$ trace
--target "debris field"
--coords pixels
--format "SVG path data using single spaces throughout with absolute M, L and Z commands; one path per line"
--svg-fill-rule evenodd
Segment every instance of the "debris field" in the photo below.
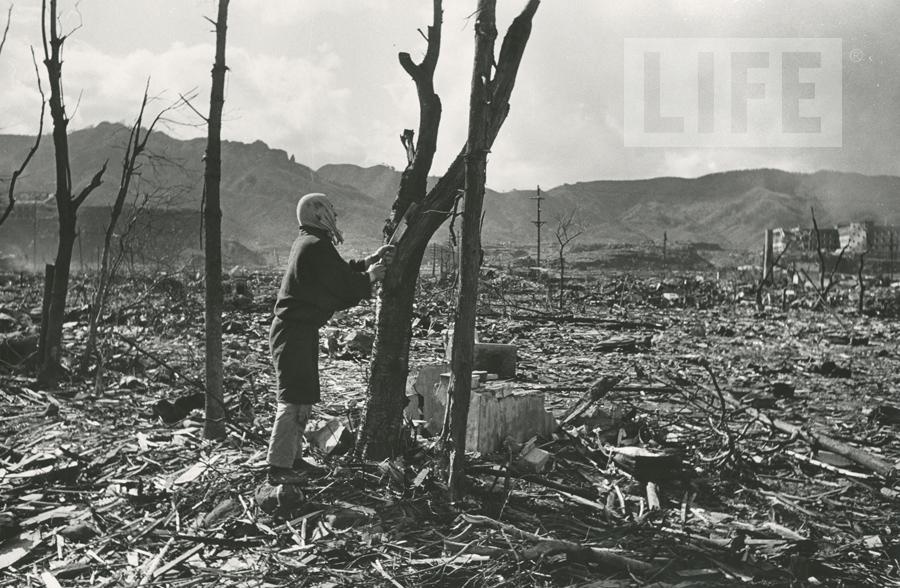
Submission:
M 572 287 L 565 312 L 552 307 L 546 284 L 497 268 L 484 272 L 477 340 L 515 346 L 515 377 L 482 373 L 483 390 L 541 399 L 553 423 L 530 436 L 522 419 L 511 419 L 489 450 L 470 454 L 468 498 L 459 504 L 448 504 L 439 434 L 421 411 L 438 388 L 412 389 L 405 453 L 379 464 L 354 457 L 353 442 L 363 418 L 373 304 L 342 313 L 322 332 L 321 377 L 324 398 L 306 432 L 309 457 L 325 467 L 300 486 L 270 487 L 265 483 L 265 451 L 274 401 L 267 338 L 277 274 L 252 274 L 230 293 L 223 325 L 229 436 L 219 443 L 202 437 L 203 367 L 202 282 L 185 277 L 128 280 L 119 285 L 103 330 L 104 365 L 79 373 L 73 360 L 69 381 L 58 391 L 38 391 L 28 367 L 14 365 L 34 335 L 41 290 L 36 277 L 21 275 L 0 277 L 0 586 L 596 586 L 900 586 L 900 489 L 895 472 L 900 462 L 900 358 L 896 287 L 870 288 L 870 311 L 860 316 L 848 290 L 835 289 L 833 306 L 817 309 L 814 297 L 767 292 L 758 306 L 750 283 L 691 274 L 664 277 L 605 275 Z M 423 368 L 444 362 L 452 283 L 424 278 L 420 287 L 410 364 L 411 384 Z M 75 282 L 64 335 L 72 350 L 82 345 L 88 320 Z

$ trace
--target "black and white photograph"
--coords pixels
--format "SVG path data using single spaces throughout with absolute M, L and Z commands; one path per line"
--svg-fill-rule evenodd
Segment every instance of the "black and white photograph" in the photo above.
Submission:
M 900 33 L 900 2 L 886 0 L 0 0 L 0 588 L 570 587 L 575 588 L 900 587 Z

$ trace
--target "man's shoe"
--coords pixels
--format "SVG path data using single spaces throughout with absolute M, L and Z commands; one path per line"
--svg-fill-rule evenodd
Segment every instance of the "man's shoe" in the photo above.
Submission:
M 290 469 L 274 466 L 269 466 L 267 477 L 269 484 L 273 485 L 273 486 L 285 484 L 299 484 L 303 482 L 303 476 L 296 472 Z
M 297 472 L 306 473 L 313 475 L 320 475 L 324 474 L 328 471 L 327 469 L 305 460 L 301 457 L 297 457 L 293 463 L 292 469 Z

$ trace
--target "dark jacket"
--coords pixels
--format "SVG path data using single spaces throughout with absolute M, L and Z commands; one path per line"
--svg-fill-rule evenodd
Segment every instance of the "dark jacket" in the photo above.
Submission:
M 274 310 L 275 316 L 281 320 L 308 325 L 318 328 L 325 324 L 336 311 L 352 307 L 371 295 L 371 286 L 364 261 L 345 261 L 336 250 L 327 232 L 318 228 L 300 227 L 300 233 L 292 247 L 286 271 L 283 277 Z

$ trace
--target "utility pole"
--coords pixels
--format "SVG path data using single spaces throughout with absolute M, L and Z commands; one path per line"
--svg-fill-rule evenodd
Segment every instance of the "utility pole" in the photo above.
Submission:
M 547 222 L 541 220 L 541 203 L 544 198 L 541 195 L 541 190 L 538 184 L 536 192 L 536 196 L 531 198 L 532 200 L 536 200 L 537 207 L 536 212 L 536 220 L 531 222 L 537 227 L 537 250 L 536 263 L 539 268 L 541 265 L 541 226 Z
M 890 240 L 889 244 L 890 260 L 890 266 L 889 270 L 890 278 L 889 277 L 891 284 L 893 281 L 894 273 L 895 251 L 894 231 L 895 230 L 891 229 L 889 234 Z
M 79 264 L 81 273 L 84 274 L 85 272 L 82 243 L 81 228 L 79 228 L 77 235 L 79 255 Z
M 764 232 L 764 241 L 763 262 L 762 279 L 764 283 L 771 283 L 773 276 L 773 263 L 774 259 L 773 254 L 773 229 L 766 229 Z
M 38 243 L 37 239 L 38 229 L 38 201 L 34 199 L 33 204 L 33 268 L 36 273 L 38 266 L 37 255 L 37 251 Z

